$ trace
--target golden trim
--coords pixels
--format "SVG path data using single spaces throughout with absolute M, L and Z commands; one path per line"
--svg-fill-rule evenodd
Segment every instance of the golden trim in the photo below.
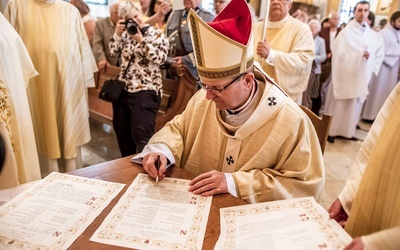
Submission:
M 224 69 L 223 68 L 216 70 L 210 70 L 203 68 L 197 68 L 199 75 L 199 76 L 210 79 L 221 79 L 234 76 L 244 72 L 253 65 L 254 61 L 254 57 L 251 57 L 246 63 L 246 68 L 242 72 L 241 68 L 241 64 L 232 68 Z

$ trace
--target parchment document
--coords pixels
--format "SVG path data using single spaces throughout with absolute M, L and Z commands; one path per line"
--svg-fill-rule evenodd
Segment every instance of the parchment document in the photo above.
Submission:
M 140 249 L 201 249 L 207 224 L 212 197 L 202 197 L 191 193 L 187 191 L 190 181 L 181 179 L 171 178 L 165 178 L 161 181 L 157 183 L 150 177 L 145 174 L 139 174 L 101 225 L 96 231 L 90 240 L 93 241 L 107 244 Z
M 54 172 L 8 202 L 0 208 L 0 249 L 67 249 L 92 222 L 100 213 L 122 189 L 126 184 L 122 184 L 109 182 Z
M 335 220 L 329 219 L 329 215 L 327 211 L 315 201 L 313 197 L 302 198 L 245 205 L 220 209 L 220 217 L 221 233 L 215 249 L 271 249 L 293 250 L 310 249 L 342 249 L 353 240 Z

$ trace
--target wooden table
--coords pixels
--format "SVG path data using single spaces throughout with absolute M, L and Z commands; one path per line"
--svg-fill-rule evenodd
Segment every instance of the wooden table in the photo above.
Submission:
M 111 211 L 128 187 L 139 173 L 146 173 L 140 165 L 135 164 L 130 161 L 131 157 L 126 157 L 69 172 L 68 174 L 114 182 L 127 184 L 124 188 L 88 227 L 76 240 L 69 249 L 94 249 L 98 250 L 103 249 L 127 249 L 123 247 L 113 246 L 89 241 L 92 235 L 101 224 L 105 218 Z M 213 249 L 220 234 L 220 218 L 219 209 L 225 207 L 248 204 L 247 203 L 229 194 L 221 194 L 213 197 L 212 203 L 203 244 L 203 249 Z M 174 167 L 168 171 L 166 176 L 171 177 L 185 179 L 192 179 L 194 176 L 182 169 Z M 0 196 L 16 195 L 18 187 L 0 191 Z

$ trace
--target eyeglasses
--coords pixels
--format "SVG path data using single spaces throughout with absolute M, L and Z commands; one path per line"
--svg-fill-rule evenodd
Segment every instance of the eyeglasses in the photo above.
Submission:
M 217 4 L 217 3 L 222 4 L 226 3 L 226 0 L 214 0 L 214 3 Z
M 239 75 L 234 79 L 226 85 L 220 89 L 219 89 L 215 87 L 209 87 L 202 83 L 201 82 L 201 86 L 204 90 L 214 92 L 216 91 L 220 93 L 232 84 L 239 80 L 242 76 L 246 74 L 247 73 L 243 73 Z M 199 81 L 201 80 L 199 79 L 198 79 Z

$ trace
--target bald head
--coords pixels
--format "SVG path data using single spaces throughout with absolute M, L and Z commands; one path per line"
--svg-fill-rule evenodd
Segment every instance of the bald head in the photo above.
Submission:
M 339 23 L 339 13 L 337 12 L 332 12 L 329 16 L 329 21 L 328 21 L 330 25 L 330 27 L 337 27 Z
M 110 6 L 110 18 L 113 23 L 116 24 L 120 18 L 118 15 L 118 13 L 119 3 L 115 3 Z

